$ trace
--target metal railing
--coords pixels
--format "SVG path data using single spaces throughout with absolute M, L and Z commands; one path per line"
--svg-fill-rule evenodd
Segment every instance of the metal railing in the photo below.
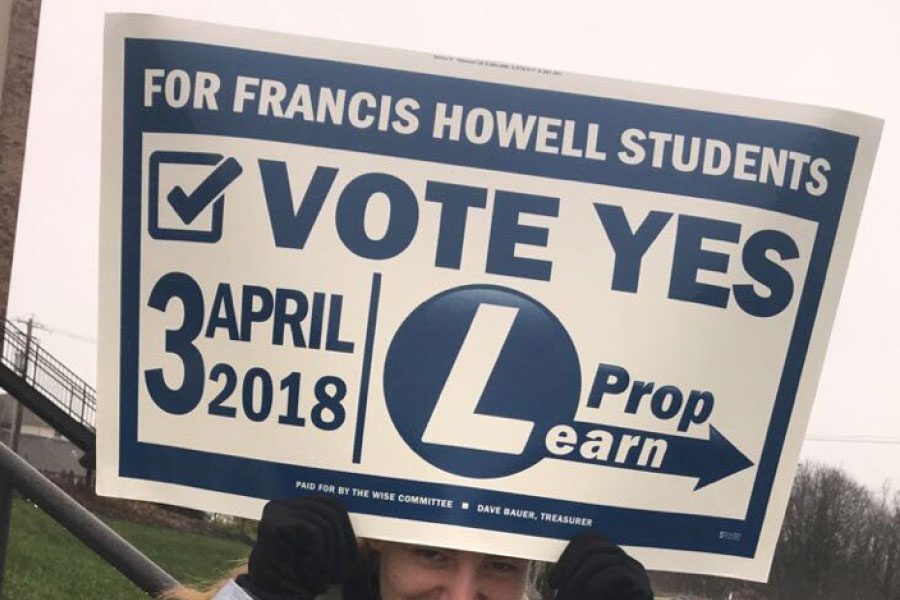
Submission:
M 2 353 L 0 357 L 2 364 L 22 377 L 25 382 L 39 392 L 73 419 L 94 434 L 96 427 L 96 390 L 57 359 L 48 353 L 22 330 L 8 320 L 0 323 L 2 339 Z
M 154 597 L 178 585 L 176 580 L 104 523 L 84 508 L 5 445 L 0 442 L 0 478 L 5 479 L 106 561 L 119 571 L 148 595 Z

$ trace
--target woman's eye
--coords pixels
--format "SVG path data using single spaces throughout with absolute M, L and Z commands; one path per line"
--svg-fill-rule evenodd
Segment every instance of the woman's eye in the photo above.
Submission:
M 488 563 L 491 570 L 499 573 L 512 574 L 520 573 L 524 567 L 521 563 L 501 560 L 495 560 Z
M 412 551 L 415 556 L 428 562 L 441 562 L 446 560 L 446 556 L 441 552 L 432 548 L 424 547 L 412 547 Z

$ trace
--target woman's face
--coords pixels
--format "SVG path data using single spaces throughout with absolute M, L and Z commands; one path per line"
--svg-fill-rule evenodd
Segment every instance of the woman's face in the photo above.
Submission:
M 380 553 L 380 588 L 382 600 L 521 600 L 524 596 L 529 565 L 527 560 L 462 551 L 386 542 L 378 542 L 375 548 Z

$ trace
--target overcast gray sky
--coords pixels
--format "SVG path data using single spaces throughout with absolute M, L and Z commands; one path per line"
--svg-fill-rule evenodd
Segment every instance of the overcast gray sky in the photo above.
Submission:
M 900 369 L 900 256 L 898 249 L 900 163 L 900 4 L 895 0 L 710 2 L 527 2 L 467 0 L 449 2 L 347 1 L 332 3 L 302 3 L 295 0 L 246 2 L 146 0 L 44 0 L 9 311 L 10 316 L 33 315 L 50 330 L 39 333 L 43 344 L 92 383 L 96 377 L 97 269 L 100 92 L 103 15 L 105 11 L 148 12 L 358 42 L 533 65 L 581 73 L 843 108 L 885 118 L 886 124 L 804 448 L 804 456 L 844 466 L 851 474 L 874 488 L 890 477 L 900 486 L 900 397 L 893 377 Z

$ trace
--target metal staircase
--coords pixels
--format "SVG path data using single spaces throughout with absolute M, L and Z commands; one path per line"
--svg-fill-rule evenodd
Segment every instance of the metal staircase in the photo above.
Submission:
M 94 389 L 58 360 L 44 350 L 27 334 L 7 319 L 0 323 L 0 342 L 2 346 L 0 357 L 0 386 L 8 392 L 36 415 L 86 453 L 93 456 L 95 447 L 96 393 Z

